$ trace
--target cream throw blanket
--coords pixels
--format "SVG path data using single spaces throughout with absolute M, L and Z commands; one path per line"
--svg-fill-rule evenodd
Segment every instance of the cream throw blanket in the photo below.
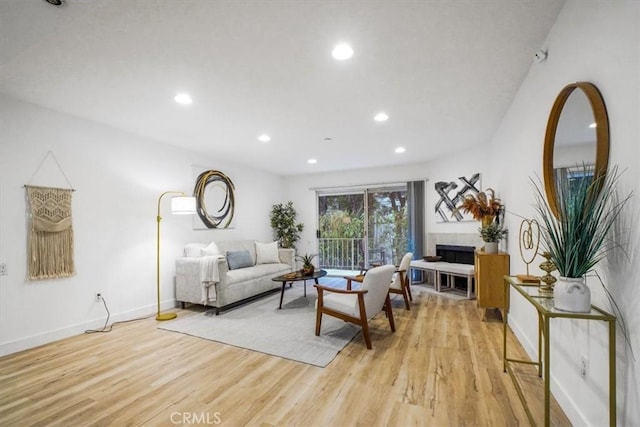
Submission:
M 200 263 L 200 281 L 202 284 L 202 294 L 201 299 L 203 304 L 206 305 L 210 301 L 216 301 L 216 294 L 215 283 L 219 282 L 218 260 L 225 257 L 218 255 L 214 255 L 212 256 L 202 256 Z
M 73 234 L 71 210 L 72 206 L 72 190 L 55 188 L 26 186 L 27 197 L 29 205 L 28 254 L 28 279 L 42 279 L 66 277 L 73 275 L 75 272 L 73 252 Z

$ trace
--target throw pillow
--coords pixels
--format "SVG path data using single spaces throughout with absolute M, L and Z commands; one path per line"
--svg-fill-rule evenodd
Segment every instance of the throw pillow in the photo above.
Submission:
M 256 251 L 256 264 L 280 263 L 278 248 L 276 241 L 269 243 L 263 243 L 257 242 L 255 243 Z
M 211 242 L 208 246 L 202 249 L 201 250 L 201 255 L 205 256 L 222 255 L 222 253 L 215 242 Z
M 253 266 L 252 258 L 248 250 L 242 251 L 228 251 L 226 254 L 228 265 L 230 270 L 249 267 Z

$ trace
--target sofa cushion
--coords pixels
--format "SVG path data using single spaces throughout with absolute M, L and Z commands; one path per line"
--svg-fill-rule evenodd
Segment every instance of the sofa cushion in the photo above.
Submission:
M 228 251 L 226 254 L 229 270 L 244 268 L 253 266 L 253 261 L 249 251 L 244 251 Z
M 255 240 L 242 240 L 238 241 L 217 241 L 216 244 L 220 250 L 220 254 L 224 255 L 228 252 L 233 251 L 249 251 L 254 265 L 256 264 Z
M 269 243 L 263 243 L 257 242 L 255 243 L 256 251 L 256 264 L 280 263 L 278 248 L 276 241 Z
M 184 257 L 194 258 L 198 258 L 202 255 L 201 251 L 206 245 L 202 243 L 190 243 L 185 246 L 184 251 Z
M 207 247 L 202 249 L 201 251 L 201 255 L 204 256 L 210 256 L 223 255 L 223 253 L 215 242 L 211 242 Z
M 288 264 L 278 263 L 276 264 L 260 264 L 249 268 L 245 268 L 229 271 L 226 276 L 227 285 L 231 285 L 259 279 L 266 277 L 268 278 L 276 276 L 292 270 Z

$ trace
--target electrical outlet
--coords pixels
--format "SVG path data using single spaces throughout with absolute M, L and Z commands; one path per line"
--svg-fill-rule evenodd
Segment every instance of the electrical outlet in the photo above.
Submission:
M 583 379 L 587 378 L 588 368 L 588 364 L 589 366 L 588 360 L 586 356 L 582 355 L 581 357 L 580 364 L 580 374 Z
M 96 293 L 95 298 L 95 302 L 97 302 L 97 303 L 101 301 L 102 297 L 101 293 Z
M 5 263 L 0 263 L 0 276 L 7 275 L 8 275 L 7 266 L 7 264 Z

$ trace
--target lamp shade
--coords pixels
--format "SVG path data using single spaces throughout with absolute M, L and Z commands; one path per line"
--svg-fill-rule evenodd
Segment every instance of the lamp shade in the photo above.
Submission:
M 196 201 L 195 197 L 189 196 L 177 196 L 171 198 L 171 206 L 172 214 L 180 214 L 184 215 L 189 214 L 196 214 Z

